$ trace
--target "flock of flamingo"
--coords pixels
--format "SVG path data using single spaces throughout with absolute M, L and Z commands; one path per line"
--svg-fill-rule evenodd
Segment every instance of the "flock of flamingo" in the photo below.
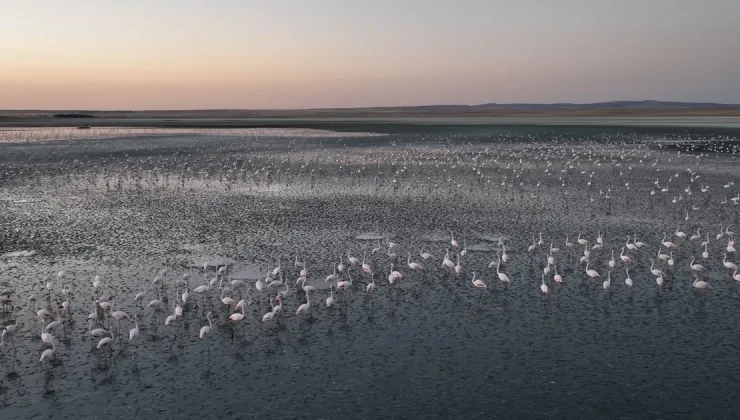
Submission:
M 175 278 L 171 286 L 178 291 L 170 302 L 171 312 L 164 321 L 165 326 L 175 325 L 193 307 L 197 307 L 196 296 L 202 296 L 201 305 L 206 305 L 208 296 L 217 298 L 226 322 L 233 324 L 245 323 L 248 306 L 269 304 L 266 311 L 255 318 L 261 322 L 274 322 L 291 312 L 300 317 L 309 315 L 317 304 L 331 308 L 342 303 L 334 294 L 348 295 L 362 284 L 360 290 L 369 295 L 380 292 L 375 277 L 386 276 L 388 288 L 405 281 L 424 281 L 423 278 L 413 278 L 407 273 L 429 270 L 444 270 L 444 275 L 455 281 L 467 276 L 462 264 L 468 252 L 466 244 L 462 247 L 451 232 L 449 244 L 444 253 L 435 256 L 421 249 L 416 256 L 407 251 L 405 262 L 408 272 L 401 268 L 403 258 L 398 253 L 399 245 L 388 238 L 385 243 L 388 266 L 376 267 L 370 262 L 365 251 L 361 259 L 347 252 L 323 279 L 309 280 L 308 267 L 296 257 L 294 263 L 297 279 L 293 282 L 286 279 L 287 268 L 278 263 L 252 285 L 241 279 L 231 279 L 228 266 L 222 265 L 211 271 L 207 261 L 203 266 L 204 284 L 190 288 L 195 279 L 191 270 Z M 601 231 L 592 242 L 580 233 L 574 241 L 568 235 L 563 242 L 564 251 L 551 240 L 548 246 L 541 233 L 532 236 L 532 244 L 518 257 L 535 259 L 537 248 L 546 248 L 546 256 L 542 262 L 540 292 L 547 297 L 553 287 L 562 287 L 569 282 L 558 270 L 558 258 L 579 254 L 583 281 L 593 282 L 598 279 L 606 293 L 612 288 L 613 274 L 623 273 L 620 279 L 629 290 L 635 283 L 630 276 L 630 269 L 639 269 L 634 258 L 636 254 L 651 255 L 649 271 L 655 278 L 655 287 L 659 290 L 668 281 L 683 281 L 670 276 L 678 264 L 674 257 L 674 250 L 679 247 L 692 247 L 698 254 L 684 263 L 692 274 L 691 287 L 701 291 L 711 287 L 706 278 L 710 261 L 709 247 L 712 242 L 708 232 L 702 235 L 698 228 L 691 236 L 677 228 L 670 236 L 664 232 L 659 243 L 648 244 L 629 235 L 619 248 L 618 259 L 614 249 L 607 251 L 606 266 L 597 268 L 593 256 L 604 252 L 605 239 Z M 25 299 L 34 316 L 41 340 L 48 348 L 42 350 L 38 361 L 47 362 L 56 356 L 59 342 L 54 335 L 68 319 L 71 292 L 67 279 L 69 272 L 59 270 L 56 281 L 47 278 L 45 305 L 39 307 L 45 296 L 34 294 Z M 91 282 L 96 297 L 93 310 L 87 317 L 90 337 L 97 340 L 96 349 L 109 348 L 117 336 L 124 334 L 123 322 L 130 324 L 127 339 L 132 345 L 141 341 L 142 332 L 138 324 L 139 313 L 132 316 L 117 304 L 114 298 L 108 299 L 104 280 L 97 273 Z M 493 286 L 496 279 L 504 292 L 512 280 L 503 269 L 510 260 L 505 241 L 500 237 L 495 258 L 487 267 L 495 272 L 495 280 L 488 281 L 483 273 L 471 272 L 470 287 L 483 291 Z M 726 239 L 721 260 L 722 268 L 727 274 L 728 279 L 740 282 L 738 267 L 732 260 L 736 252 L 733 231 L 728 227 L 721 227 L 716 235 L 714 243 Z M 158 297 L 146 302 L 147 291 L 142 291 L 122 302 L 132 308 L 152 311 L 169 311 L 167 301 Z M 18 322 L 4 325 L 0 334 L 0 348 L 14 345 L 19 329 Z M 22 309 L 13 305 L 15 289 L 7 280 L 3 280 L 0 295 L 3 308 Z M 160 295 L 166 294 L 166 270 L 162 270 L 152 281 L 153 290 Z M 214 328 L 212 314 L 210 310 L 205 317 L 206 323 L 197 332 L 198 338 L 206 340 Z M 311 298 L 325 289 L 327 284 L 330 293 L 325 302 L 318 303 Z M 230 296 L 244 289 L 244 298 L 237 301 Z M 370 251 L 371 256 L 382 249 L 380 240 L 378 246 Z M 325 283 L 319 289 L 312 282 Z M 289 309 L 292 301 L 298 306 Z
M 601 287 L 607 295 L 619 286 L 627 293 L 638 283 L 630 276 L 637 272 L 653 275 L 657 294 L 669 283 L 685 286 L 704 294 L 721 278 L 740 282 L 733 231 L 727 222 L 710 234 L 705 223 L 684 232 L 680 226 L 690 227 L 690 213 L 701 209 L 695 196 L 676 224 L 675 231 L 655 233 L 648 239 L 629 234 L 600 231 L 557 238 L 538 232 L 531 234 L 532 243 L 522 243 L 520 231 L 510 237 L 502 235 L 495 242 L 494 255 L 486 267 L 467 262 L 471 253 L 482 251 L 469 249 L 465 240 L 461 244 L 451 231 L 444 247 L 432 245 L 423 248 L 388 236 L 378 239 L 378 246 L 354 255 L 349 249 L 332 266 L 312 269 L 296 255 L 291 268 L 276 260 L 260 279 L 235 278 L 233 264 L 215 266 L 203 264 L 201 281 L 192 268 L 181 274 L 162 269 L 143 289 L 128 297 L 109 288 L 116 282 L 97 273 L 90 279 L 95 304 L 86 319 L 87 334 L 98 351 L 107 351 L 118 342 L 128 342 L 132 347 L 142 345 L 148 328 L 140 328 L 139 322 L 147 317 L 171 330 L 189 316 L 202 326 L 192 334 L 207 342 L 214 330 L 225 325 L 246 327 L 250 323 L 279 323 L 282 318 L 291 316 L 312 319 L 322 306 L 332 310 L 349 304 L 353 296 L 363 295 L 370 298 L 379 293 L 391 293 L 405 283 L 423 287 L 434 281 L 445 281 L 459 289 L 476 291 L 479 304 L 487 292 L 499 291 L 503 295 L 516 281 L 530 285 L 546 300 L 573 281 Z M 538 169 L 564 192 L 566 207 L 573 199 L 566 196 L 580 175 L 590 201 L 608 202 L 619 189 L 629 197 L 632 184 L 621 177 L 633 167 L 621 167 L 627 153 L 645 163 L 652 152 L 636 148 L 620 156 L 610 151 L 608 159 L 594 159 L 589 149 L 588 165 L 611 164 L 615 181 L 595 192 L 595 171 L 579 170 L 581 153 L 574 147 L 563 147 L 532 155 L 529 149 L 495 153 L 479 147 L 470 164 L 457 157 L 442 161 L 440 150 L 427 150 L 413 158 L 410 153 L 393 156 L 402 168 L 390 173 L 394 195 L 405 180 L 408 194 L 426 194 L 413 187 L 412 159 L 425 159 L 444 173 L 443 178 L 457 198 L 464 188 L 490 188 L 492 177 L 485 172 L 497 172 L 503 194 L 521 189 L 522 199 L 537 198 L 530 188 L 540 188 L 540 180 L 526 185 L 526 178 Z M 85 280 L 71 270 L 58 269 L 54 279 L 44 279 L 42 290 L 20 298 L 11 279 L 0 276 L 0 299 L 5 321 L 0 334 L 0 350 L 14 349 L 20 339 L 40 339 L 43 344 L 36 359 L 48 368 L 50 361 L 64 356 L 58 336 L 74 315 L 70 303 L 75 294 L 71 286 L 79 287 Z M 698 183 L 701 175 L 689 168 L 690 185 L 681 191 L 674 187 L 680 174 L 670 175 L 666 180 L 656 179 L 649 194 L 653 201 L 674 193 L 672 204 L 688 204 L 692 195 L 708 194 L 709 185 Z M 307 162 L 300 164 L 296 178 L 279 179 L 288 172 L 277 170 L 281 164 L 299 164 L 274 159 L 268 164 L 251 160 L 255 183 L 262 174 L 267 183 L 279 181 L 289 184 L 310 170 L 313 189 L 313 173 L 323 168 L 310 153 Z M 466 165 L 472 166 L 474 180 L 467 185 L 455 182 L 446 169 Z M 355 176 L 355 169 L 338 154 L 334 156 L 340 176 Z M 529 273 L 514 275 L 507 268 L 514 258 L 534 268 Z M 732 208 L 740 203 L 740 193 L 718 203 Z M 569 155 L 558 176 L 555 161 Z M 441 185 L 427 181 L 431 194 L 441 191 Z M 725 191 L 732 191 L 734 181 L 724 184 Z M 31 317 L 27 324 L 17 322 L 25 316 Z M 225 183 L 233 174 L 218 179 Z M 163 182 L 154 174 L 154 182 Z

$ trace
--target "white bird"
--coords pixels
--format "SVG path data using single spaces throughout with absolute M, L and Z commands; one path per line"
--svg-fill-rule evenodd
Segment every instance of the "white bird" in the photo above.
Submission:
M 708 284 L 706 281 L 701 280 L 700 281 L 698 276 L 695 276 L 694 278 L 693 287 L 699 289 L 704 289 L 710 286 Z
M 408 254 L 407 263 L 410 269 L 415 270 L 419 269 L 423 269 L 423 265 L 420 264 L 415 262 L 411 262 L 410 259 L 411 253 L 410 255 L 410 251 Z
M 135 340 L 139 337 L 140 333 L 139 327 L 138 324 L 138 317 L 136 314 L 134 318 L 135 322 L 135 327 L 129 331 L 129 341 L 131 342 Z
M 232 314 L 229 316 L 229 320 L 235 322 L 241 321 L 245 316 L 245 310 L 244 305 L 241 305 L 241 314 L 240 312 L 236 312 Z
M 310 308 L 310 294 L 306 291 L 306 296 L 307 302 L 301 305 L 300 305 L 296 311 L 296 315 L 304 314 L 308 312 Z
M 654 268 L 654 260 L 651 259 L 651 265 L 650 270 L 653 275 L 662 277 L 664 275 L 663 271 L 660 270 L 656 268 Z
M 330 295 L 331 296 L 327 297 L 326 302 L 327 307 L 332 307 L 335 302 L 335 300 L 333 296 L 333 285 L 330 285 Z
M 591 269 L 589 269 L 590 262 L 588 262 L 585 269 L 586 274 L 591 278 L 600 277 L 599 273 L 595 270 Z
M 694 264 L 695 258 L 693 255 L 690 263 L 690 267 L 692 271 L 704 271 L 706 270 L 705 267 L 700 264 Z
M 347 274 L 349 280 L 343 281 L 339 281 L 337 284 L 337 289 L 340 290 L 344 290 L 352 286 L 352 279 L 348 269 Z
M 542 278 L 542 283 L 540 287 L 541 291 L 543 294 L 547 294 L 549 290 L 549 289 L 545 282 L 545 276 L 543 273 Z
M 477 288 L 487 288 L 487 286 L 482 280 L 478 279 L 476 279 L 476 274 L 477 273 L 473 272 L 472 284 Z
M 607 276 L 608 278 L 602 284 L 605 291 L 611 286 L 611 279 L 610 275 L 612 271 L 611 268 L 608 272 Z
M 112 342 L 113 338 L 113 334 L 111 331 L 109 337 L 105 337 L 100 340 L 97 345 L 97 349 L 100 349 L 106 345 L 107 345 Z
M 727 255 L 726 253 L 724 254 L 723 263 L 724 267 L 730 270 L 734 270 L 738 268 L 738 266 L 732 262 L 731 261 L 727 261 Z
M 335 266 L 333 274 L 328 275 L 325 280 L 325 282 L 329 282 L 334 281 L 337 279 L 337 275 L 336 274 L 337 269 Z M 340 264 L 341 266 L 341 263 Z
M 199 334 L 199 338 L 204 339 L 210 332 L 212 328 L 211 312 L 209 311 L 206 316 L 207 319 L 209 323 L 209 325 L 205 326 L 205 325 L 201 327 Z
M 52 343 L 52 349 L 47 349 L 43 351 L 40 360 L 40 362 L 44 362 L 44 361 L 52 359 L 56 350 L 56 346 Z
M 366 285 L 366 293 L 369 293 L 373 291 L 375 287 L 374 276 L 371 276 L 371 282 Z
M 497 265 L 497 274 L 499 278 L 499 280 L 503 283 L 501 284 L 506 284 L 510 283 L 510 280 L 508 276 L 504 273 L 500 271 L 500 266 L 501 262 L 500 259 Z

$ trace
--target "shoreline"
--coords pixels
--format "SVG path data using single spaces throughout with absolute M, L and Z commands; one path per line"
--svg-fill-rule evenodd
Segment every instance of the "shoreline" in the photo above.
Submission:
M 357 131 L 392 132 L 410 127 L 421 128 L 426 127 L 433 128 L 475 126 L 519 127 L 527 126 L 578 127 L 616 127 L 727 129 L 740 130 L 740 116 L 641 116 L 630 116 L 534 117 L 487 117 L 479 116 L 471 117 L 451 116 L 381 117 L 300 117 L 278 118 L 215 118 L 192 117 L 168 118 L 144 118 L 140 117 L 122 118 L 100 117 L 93 118 L 13 117 L 0 117 L 0 129 L 26 128 L 76 127 L 80 128 L 99 127 L 143 128 L 167 129 L 180 128 L 228 129 L 249 128 L 293 128 L 318 129 L 353 132 Z

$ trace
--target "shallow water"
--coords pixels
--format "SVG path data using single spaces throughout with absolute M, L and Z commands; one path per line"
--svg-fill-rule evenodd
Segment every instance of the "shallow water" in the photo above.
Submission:
M 732 392 L 738 382 L 740 286 L 721 266 L 728 237 L 714 238 L 723 226 L 737 232 L 740 207 L 730 200 L 740 192 L 736 133 L 661 132 L 536 128 L 510 129 L 470 127 L 377 136 L 280 134 L 239 132 L 160 132 L 156 135 L 84 140 L 44 138 L 43 142 L 0 143 L 0 280 L 17 289 L 2 314 L 2 324 L 18 323 L 18 331 L 0 358 L 0 401 L 3 418 L 187 418 L 204 414 L 228 418 L 596 418 L 733 418 L 740 406 Z M 96 298 L 114 298 L 114 309 L 138 315 L 141 337 L 133 346 L 127 342 L 132 320 L 100 322 L 116 331 L 112 346 L 97 350 L 86 323 Z M 355 268 L 351 290 L 334 293 L 335 307 L 326 307 L 329 290 L 325 279 L 348 253 L 369 262 L 375 272 L 376 291 L 365 293 L 370 277 Z M 659 290 L 649 267 L 664 232 L 694 234 L 699 227 L 702 240 L 676 239 L 675 266 L 659 263 L 667 278 Z M 291 291 L 275 321 L 261 322 L 277 290 L 257 292 L 254 285 L 279 263 Z M 63 319 L 52 363 L 39 363 L 43 346 L 35 310 L 48 306 Z M 590 280 L 578 262 L 583 246 L 565 247 L 566 234 L 574 243 L 580 233 L 592 243 L 601 232 L 604 248 L 591 251 L 591 265 L 602 277 Z M 705 232 L 710 234 L 706 279 L 712 288 L 693 290 L 689 260 L 701 255 Z M 294 315 L 306 297 L 296 291 L 296 258 L 307 267 L 309 283 L 316 287 L 309 315 Z M 550 242 L 562 250 L 554 255 L 564 282 L 558 286 L 548 274 L 549 294 L 539 291 Z M 213 278 L 225 266 L 223 282 L 242 279 L 250 285 L 222 294 L 217 288 L 200 295 L 193 290 Z M 175 284 L 185 274 L 191 275 L 185 314 L 169 327 L 163 324 L 184 289 Z M 624 265 L 618 256 L 629 234 L 649 244 L 639 252 L 628 251 L 633 288 L 626 287 Z M 219 300 L 224 296 L 246 298 L 253 298 L 241 323 L 226 322 L 232 311 Z M 451 250 L 454 262 L 464 246 L 460 274 L 441 269 L 442 257 L 450 246 L 450 230 L 461 247 Z M 494 264 L 502 239 L 509 261 L 500 267 L 512 280 L 506 288 L 498 281 Z M 405 266 L 408 254 L 419 263 L 421 249 L 435 256 L 417 273 Z M 197 338 L 210 310 L 215 326 L 206 340 Z M 609 290 L 603 289 L 612 249 L 617 261 Z M 392 260 L 405 279 L 392 285 L 387 280 Z M 709 139 L 700 152 L 685 147 L 686 139 Z M 489 286 L 482 291 L 471 286 L 473 272 Z M 167 299 L 158 311 L 146 306 L 154 298 Z M 91 285 L 97 269 L 103 285 L 97 291 Z M 132 300 L 139 291 L 147 291 L 141 306 Z M 543 244 L 528 249 L 542 232 Z M 164 268 L 161 284 L 151 283 Z M 70 311 L 57 310 L 65 299 Z M 388 238 L 398 246 L 388 251 Z

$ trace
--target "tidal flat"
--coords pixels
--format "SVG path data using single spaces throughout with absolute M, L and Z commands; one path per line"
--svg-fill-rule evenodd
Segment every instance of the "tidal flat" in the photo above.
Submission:
M 740 129 L 734 126 L 470 124 L 453 121 L 421 125 L 400 121 L 356 123 L 329 121 L 303 128 L 146 127 L 4 127 L 0 131 L 0 324 L 4 330 L 0 358 L 0 411 L 3 419 L 166 418 L 352 419 L 550 418 L 631 419 L 734 418 L 740 407 L 732 392 L 740 380 L 740 277 L 731 265 L 740 263 L 734 242 L 740 227 Z

